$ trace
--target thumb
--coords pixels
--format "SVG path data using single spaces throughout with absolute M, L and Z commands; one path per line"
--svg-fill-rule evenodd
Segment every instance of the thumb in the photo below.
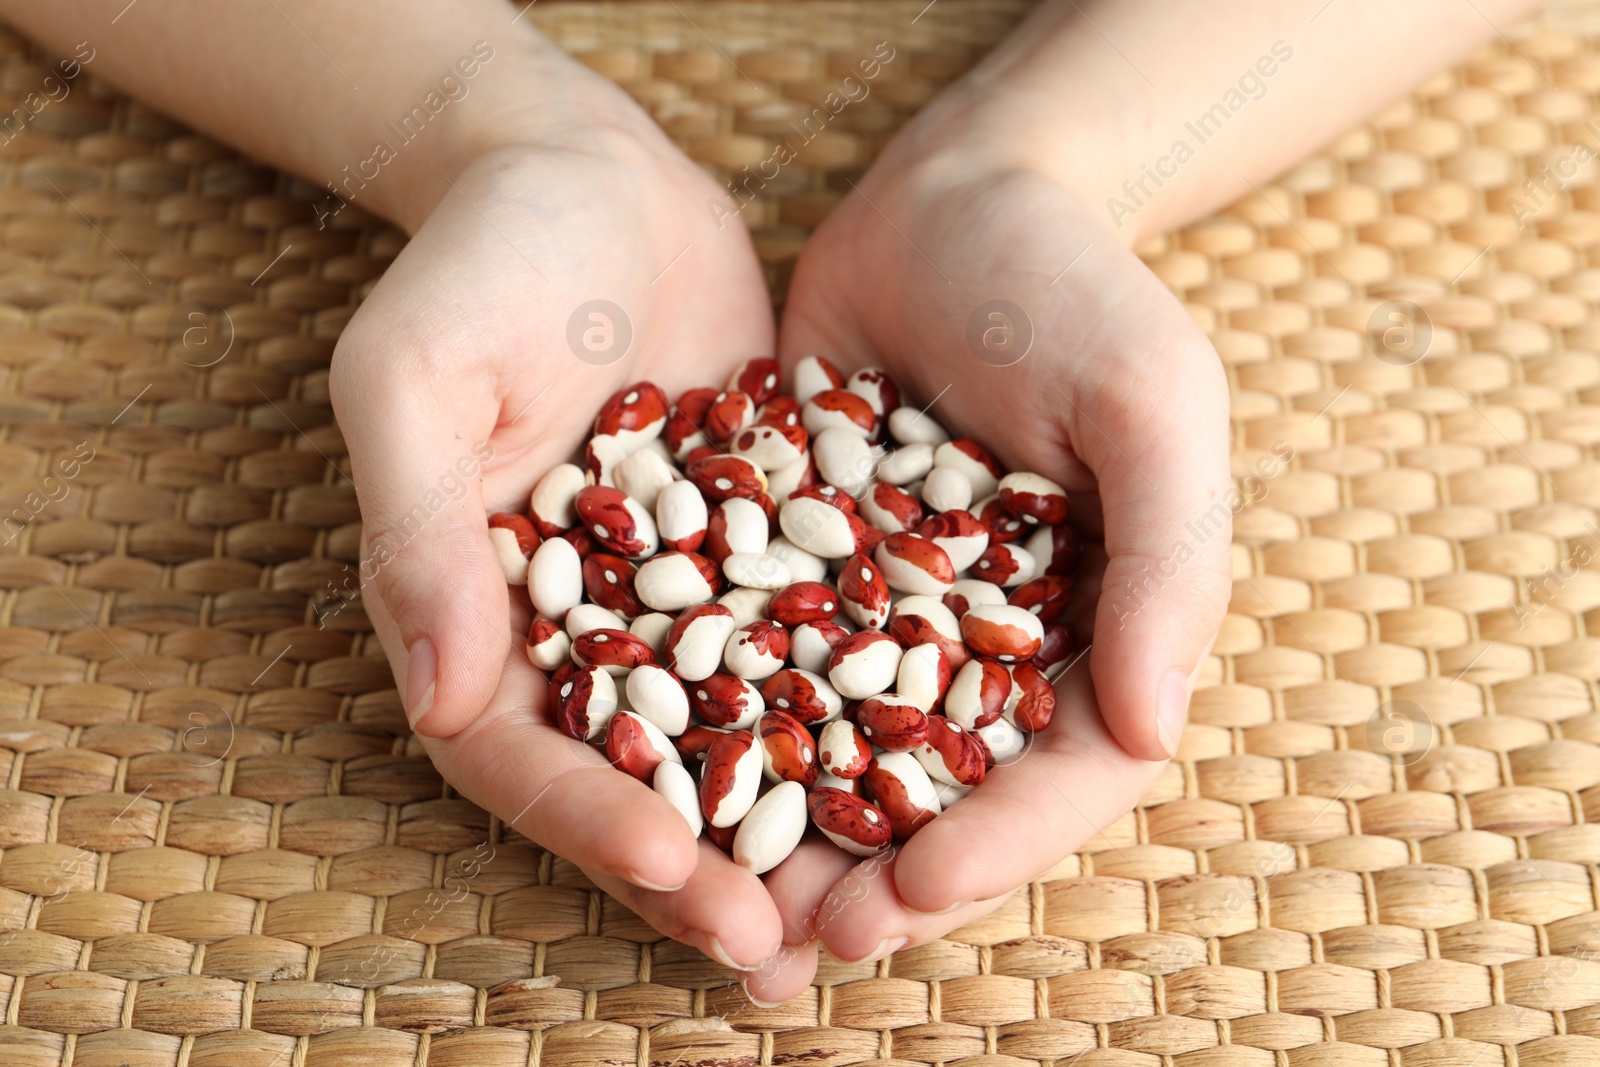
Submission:
M 1092 398 L 1071 400 L 1080 452 L 1096 473 L 1103 510 L 1107 564 L 1096 615 L 1090 667 L 1105 721 L 1124 749 L 1140 759 L 1159 760 L 1175 755 L 1185 720 L 1192 676 L 1213 642 L 1231 594 L 1231 522 L 1238 500 L 1229 478 L 1226 385 L 1215 356 L 1204 343 L 1183 346 L 1185 359 L 1154 382 L 1143 376 Z
M 335 362 L 330 384 L 348 447 L 363 520 L 362 587 L 384 609 L 370 614 L 395 670 L 408 719 L 416 732 L 439 738 L 455 734 L 476 718 L 494 694 L 510 639 L 510 613 L 504 573 L 488 538 L 481 472 L 494 453 L 490 439 L 498 404 L 489 398 L 478 404 L 445 388 L 419 388 L 416 381 L 449 382 L 451 371 L 424 375 L 407 373 L 415 364 L 384 349 L 376 359 L 359 354 Z

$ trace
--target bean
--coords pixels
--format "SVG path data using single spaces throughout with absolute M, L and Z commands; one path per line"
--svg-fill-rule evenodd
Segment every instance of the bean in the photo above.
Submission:
M 947 551 L 935 541 L 910 531 L 888 534 L 875 550 L 874 557 L 890 586 L 898 591 L 910 594 L 941 596 L 951 588 L 956 580 L 956 569 Z
M 616 466 L 613 472 L 613 480 L 617 488 L 648 511 L 655 508 L 660 492 L 676 480 L 676 472 L 660 451 L 653 447 L 646 446 L 633 453 Z M 651 445 L 660 444 L 657 438 Z
M 768 620 L 758 620 L 738 628 L 728 639 L 724 649 L 723 659 L 728 671 L 738 677 L 750 680 L 763 680 L 783 667 L 789 656 L 791 644 L 790 635 L 782 624 Z
M 878 629 L 883 627 L 888 618 L 891 600 L 890 587 L 883 573 L 875 563 L 865 555 L 858 553 L 845 562 L 838 579 L 839 599 L 847 616 L 859 627 L 866 629 Z
M 610 628 L 598 628 L 584 633 L 573 639 L 571 653 L 574 659 L 582 665 L 599 665 L 615 676 L 624 676 L 637 667 L 654 662 L 654 652 L 647 643 L 622 629 Z
M 973 483 L 964 470 L 949 466 L 936 466 L 927 472 L 922 484 L 920 495 L 927 507 L 939 512 L 968 508 L 973 499 Z
M 962 636 L 973 652 L 994 657 L 1004 662 L 1030 658 L 1038 651 L 1043 639 L 1043 626 L 1038 618 L 1024 609 L 1008 605 L 979 605 L 971 608 L 961 619 Z
M 647 606 L 657 611 L 672 612 L 709 601 L 718 593 L 721 582 L 720 569 L 707 558 L 691 552 L 665 552 L 652 557 L 640 564 L 634 580 L 635 589 L 639 599 Z
M 679 737 L 688 728 L 690 710 L 688 697 L 680 680 L 672 672 L 657 664 L 647 663 L 634 668 L 626 677 L 625 691 L 634 712 L 654 725 L 667 737 Z
M 631 711 L 619 710 L 611 718 L 607 726 L 605 747 L 608 758 L 614 766 L 647 784 L 652 782 L 658 766 L 664 762 L 681 762 L 681 758 L 668 737 L 653 723 L 646 718 Z
M 770 475 L 774 472 L 784 470 L 796 464 L 805 462 L 809 453 L 809 434 L 801 425 L 785 426 L 756 425 L 742 430 L 733 436 L 729 443 L 729 453 L 746 458 L 758 466 Z
M 804 623 L 791 631 L 790 658 L 796 667 L 817 675 L 825 674 L 834 648 L 851 632 L 835 620 Z
M 981 499 L 997 492 L 1002 471 L 998 462 L 983 446 L 968 438 L 958 438 L 939 445 L 934 452 L 934 468 L 950 467 L 965 475 L 971 487 L 971 499 Z
M 656 653 L 659 658 L 664 649 L 665 641 L 674 620 L 673 616 L 658 612 L 648 612 L 635 617 L 629 627 L 629 632 L 645 641 Z
M 827 358 L 816 355 L 810 355 L 802 358 L 797 364 L 794 373 L 794 397 L 803 404 L 819 392 L 842 387 L 846 383 L 843 375 Z
M 553 670 L 568 660 L 571 644 L 570 637 L 558 623 L 550 619 L 536 618 L 531 625 L 526 644 L 526 653 L 531 663 L 537 668 L 547 671 Z
M 546 539 L 558 537 L 578 522 L 574 504 L 577 495 L 586 485 L 584 471 L 571 462 L 558 465 L 543 475 L 533 489 L 530 501 L 529 514 L 539 533 Z
M 582 565 L 576 549 L 566 540 L 558 536 L 546 540 L 541 544 L 530 561 L 527 580 L 530 597 L 536 610 L 542 615 L 551 618 L 563 618 L 568 611 L 582 602 L 583 592 Z
M 811 790 L 808 806 L 812 821 L 827 838 L 843 850 L 857 856 L 870 856 L 887 849 L 891 841 L 891 823 L 885 812 L 862 798 L 840 788 L 818 785 Z
M 787 668 L 777 672 L 762 686 L 761 695 L 767 705 L 788 711 L 808 725 L 836 720 L 841 716 L 843 707 L 840 693 L 825 679 L 818 674 L 794 668 Z
M 942 716 L 929 716 L 926 740 L 914 750 L 914 755 L 927 773 L 936 783 L 971 786 L 981 783 L 986 773 L 987 748 L 980 739 L 957 723 Z
M 611 676 L 603 668 L 591 666 L 580 669 L 557 690 L 556 721 L 568 735 L 582 741 L 591 741 L 600 737 L 618 708 L 617 691 Z
M 855 527 L 862 523 L 858 518 L 827 503 L 813 498 L 792 495 L 779 511 L 779 522 L 784 536 L 800 549 L 824 559 L 844 558 L 856 552 L 860 535 Z
M 767 618 L 767 608 L 774 593 L 769 591 L 743 587 L 736 587 L 719 597 L 716 603 L 732 612 L 737 628 Z
M 681 552 L 695 552 L 699 550 L 707 535 L 708 513 L 704 497 L 691 481 L 683 480 L 674 482 L 661 490 L 655 501 L 655 514 L 659 537 L 664 548 Z
M 723 560 L 722 568 L 725 578 L 735 586 L 771 591 L 779 590 L 790 584 L 790 575 L 787 565 L 777 558 L 762 553 L 734 553 Z
M 883 692 L 894 683 L 902 655 L 901 645 L 882 631 L 866 630 L 848 636 L 835 648 L 829 662 L 828 680 L 840 695 L 852 699 L 864 699 Z
M 1002 716 L 985 726 L 976 728 L 971 732 L 984 744 L 987 754 L 986 762 L 991 766 L 1007 764 L 1023 753 L 1028 747 L 1028 736 L 1019 730 L 1009 721 Z
M 872 483 L 873 474 L 881 455 L 852 424 L 851 428 L 833 426 L 818 433 L 812 445 L 812 456 L 820 475 L 832 486 L 852 497 L 865 491 Z
M 699 718 L 712 725 L 732 729 L 752 729 L 767 707 L 762 693 L 748 680 L 726 673 L 714 673 L 687 687 L 692 709 Z
M 808 787 L 815 782 L 819 769 L 816 747 L 811 734 L 801 722 L 789 713 L 774 708 L 765 710 L 759 721 L 756 732 L 763 750 L 764 774 L 769 782 L 792 781 Z
M 972 576 L 1004 588 L 1016 587 L 1030 580 L 1036 572 L 1035 560 L 1023 547 L 1010 543 L 991 544 L 971 568 Z
M 939 645 L 931 643 L 915 644 L 904 652 L 898 668 L 895 688 L 898 693 L 926 713 L 931 713 L 940 706 L 954 678 L 950 658 Z
M 923 744 L 927 738 L 929 726 L 928 715 L 922 709 L 910 700 L 895 693 L 882 693 L 863 700 L 857 711 L 856 723 L 865 738 L 889 752 L 908 752 Z
M 574 639 L 588 632 L 601 629 L 626 630 L 629 624 L 618 614 L 596 604 L 581 603 L 576 605 L 565 614 L 564 623 L 568 636 Z
M 510 513 L 493 513 L 488 519 L 490 541 L 502 566 L 508 585 L 521 585 L 526 582 L 529 562 L 542 540 L 532 521 L 524 516 Z
M 903 445 L 926 444 L 932 447 L 942 444 L 950 439 L 948 432 L 934 419 L 924 412 L 911 407 L 900 407 L 891 412 L 888 418 L 889 430 L 894 439 Z
M 826 560 L 799 548 L 785 536 L 780 535 L 770 540 L 765 551 L 769 555 L 782 561 L 788 568 L 793 582 L 820 582 L 829 574 Z
M 692 835 L 698 837 L 705 824 L 699 801 L 697 787 L 692 775 L 681 763 L 663 760 L 657 767 L 652 782 L 654 790 L 671 804 L 684 818 L 691 830 Z
M 965 510 L 951 510 L 939 513 L 924 521 L 917 532 L 937 545 L 945 551 L 956 573 L 967 570 L 982 554 L 989 545 L 989 530 L 974 516 Z
M 758 875 L 773 869 L 792 853 L 804 834 L 807 823 L 806 789 L 799 782 L 785 781 L 774 787 L 758 799 L 742 820 L 733 841 L 732 853 L 735 862 Z
M 988 724 L 1001 717 L 1011 689 L 1011 678 L 1005 668 L 996 661 L 975 657 L 957 672 L 945 696 L 944 705 L 945 715 L 962 727 L 969 730 Z
M 935 419 L 903 400 L 895 380 L 876 367 L 845 376 L 824 357 L 801 359 L 791 395 L 781 394 L 777 361 L 753 358 L 735 370 L 724 389 L 687 389 L 673 405 L 654 384 L 639 383 L 615 392 L 598 413 L 582 461 L 552 467 L 530 493 L 528 512 L 493 514 L 488 535 L 509 584 L 526 583 L 536 613 L 525 643 L 529 662 L 550 673 L 552 715 L 563 732 L 604 747 L 613 764 L 653 786 L 691 826 L 756 874 L 772 869 L 795 849 L 808 820 L 842 849 L 868 856 L 906 838 L 984 779 L 987 767 L 1016 760 L 1052 719 L 1058 699 L 1046 671 L 1065 662 L 1079 645 L 1063 623 L 1082 546 L 1062 485 L 1034 472 L 1006 472 L 978 441 L 951 437 Z
M 707 750 L 699 788 L 701 807 L 707 822 L 718 828 L 731 827 L 744 818 L 756 801 L 763 772 L 762 750 L 749 730 L 738 730 L 716 738 Z
M 697 681 L 709 677 L 719 667 L 727 641 L 736 628 L 732 611 L 720 605 L 698 605 L 681 613 L 668 632 L 663 648 L 662 664 L 685 681 Z
M 817 745 L 820 770 L 842 779 L 852 779 L 860 777 L 864 773 L 872 758 L 871 744 L 855 724 L 841 719 L 825 724 L 820 733 Z
M 665 393 L 653 383 L 642 382 L 616 391 L 601 408 L 594 422 L 593 431 L 594 435 L 613 435 L 627 444 L 629 453 L 660 435 L 666 423 L 670 405 Z
M 865 784 L 882 812 L 889 819 L 893 836 L 900 840 L 906 840 L 942 810 L 931 779 L 915 757 L 907 753 L 884 752 L 875 756 L 864 775 Z
M 596 541 L 620 555 L 636 559 L 653 555 L 659 546 L 659 536 L 653 517 L 645 507 L 618 488 L 597 485 L 587 487 L 578 494 L 574 504 L 578 515 Z
M 719 564 L 732 554 L 758 554 L 764 552 L 769 540 L 769 524 L 762 507 L 753 500 L 735 497 L 722 502 L 712 511 L 708 522 L 704 554 Z
M 802 424 L 813 437 L 813 452 L 820 447 L 820 437 L 830 430 L 839 430 L 865 440 L 870 439 L 876 434 L 879 419 L 877 414 L 866 400 L 854 392 L 837 388 L 820 392 L 804 402 L 802 409 Z
M 1027 472 L 1013 472 L 1000 479 L 998 487 L 1000 501 L 1011 512 L 1030 525 L 1055 525 L 1065 521 L 1068 514 L 1068 497 L 1065 489 L 1057 483 L 1035 473 Z
M 762 357 L 748 360 L 732 373 L 727 385 L 727 391 L 741 391 L 749 395 L 756 404 L 760 405 L 776 394 L 779 385 L 780 363 L 775 359 Z
M 907 648 L 928 643 L 936 645 L 943 651 L 951 669 L 956 670 L 965 664 L 970 656 L 962 640 L 958 616 L 941 601 L 930 596 L 912 595 L 903 597 L 892 607 L 886 632 Z
M 874 528 L 886 534 L 913 531 L 919 526 L 924 517 L 923 505 L 915 496 L 899 486 L 880 481 L 868 493 L 864 494 L 858 504 L 859 515 Z

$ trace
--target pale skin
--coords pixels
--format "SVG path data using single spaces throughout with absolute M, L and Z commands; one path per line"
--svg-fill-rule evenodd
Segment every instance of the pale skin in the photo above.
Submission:
M 372 554 L 393 555 L 364 586 L 364 606 L 392 662 L 409 718 L 441 772 L 459 791 L 578 866 L 657 928 L 746 973 L 745 990 L 760 1004 L 788 1000 L 812 980 L 819 944 L 851 961 L 934 939 L 984 913 L 1131 809 L 1177 746 L 1191 686 L 1222 620 L 1231 587 L 1226 533 L 1210 538 L 1135 612 L 1115 592 L 1186 539 L 1182 529 L 1229 490 L 1226 380 L 1204 335 L 1129 247 L 1241 196 L 1529 11 L 1530 0 L 1431 0 L 1398 6 L 1369 0 L 1241 0 L 1225 10 L 1194 0 L 1046 0 L 1007 42 L 918 113 L 804 247 L 778 330 L 743 220 L 707 209 L 727 191 L 684 157 L 627 96 L 550 45 L 504 0 L 399 0 L 382 6 L 290 0 L 216 5 L 193 0 L 0 1 L 6 19 L 65 55 L 85 39 L 96 49 L 90 70 L 179 119 L 320 185 L 371 156 L 374 143 L 482 41 L 494 49 L 466 86 L 353 200 L 413 235 L 339 340 L 331 380 Z M 722 382 L 744 358 L 776 352 L 785 363 L 819 352 L 846 369 L 880 364 L 924 403 L 957 381 L 930 414 L 989 443 L 1007 466 L 1054 476 L 1073 493 L 1075 519 L 1105 541 L 1078 608 L 1095 629 L 1091 653 L 1061 681 L 1061 711 L 1025 758 L 1003 769 L 885 862 L 851 874 L 858 861 L 816 840 L 760 880 L 700 841 L 663 800 L 548 724 L 543 678 L 522 656 L 528 609 L 512 601 L 484 535 L 486 512 L 522 508 L 535 479 L 583 443 L 591 415 L 618 386 L 648 378 L 669 391 Z M 980 363 L 964 340 L 968 315 L 995 297 L 1024 308 L 1036 336 L 1028 357 L 1007 368 Z M 577 361 L 564 341 L 571 311 L 598 296 L 624 307 L 635 335 L 626 357 L 602 368 Z M 1160 162 L 1194 121 L 1281 42 L 1293 52 L 1182 166 Z M 492 448 L 479 481 L 407 539 L 400 521 L 461 457 Z M 1159 165 L 1173 175 L 1133 199 L 1123 187 Z

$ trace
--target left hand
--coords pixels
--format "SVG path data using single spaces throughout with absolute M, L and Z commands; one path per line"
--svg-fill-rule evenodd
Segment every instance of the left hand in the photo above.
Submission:
M 1073 499 L 1073 522 L 1105 538 L 1104 576 L 1078 579 L 1093 622 L 1091 652 L 1059 681 L 1057 718 L 1023 757 L 992 772 L 973 794 L 924 829 L 887 862 L 868 860 L 852 880 L 839 881 L 857 862 L 833 849 L 807 845 L 767 879 L 794 947 L 818 938 L 838 959 L 857 960 L 930 940 L 985 913 L 1131 809 L 1177 748 L 1193 679 L 1221 623 L 1230 594 L 1228 391 L 1216 354 L 1177 299 L 1066 186 L 1029 170 L 993 168 L 949 131 L 936 105 L 914 120 L 808 243 L 797 266 L 778 347 L 786 363 L 815 352 L 844 369 L 881 365 L 954 436 L 969 435 L 989 446 L 1008 469 L 1037 471 L 1065 485 Z M 795 947 L 746 987 L 761 1000 L 782 1000 L 810 978 L 814 950 Z

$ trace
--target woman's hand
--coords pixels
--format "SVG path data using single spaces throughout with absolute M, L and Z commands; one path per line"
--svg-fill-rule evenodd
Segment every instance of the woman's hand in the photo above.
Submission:
M 807 244 L 795 274 L 779 341 L 785 361 L 820 352 L 844 368 L 881 364 L 949 431 L 987 443 L 1007 469 L 1038 471 L 1068 487 L 1075 523 L 1104 536 L 1103 572 L 1080 584 L 1090 651 L 1060 682 L 1061 711 L 1023 757 L 993 772 L 973 794 L 922 830 L 860 887 L 834 886 L 833 906 L 824 906 L 831 882 L 854 863 L 800 853 L 770 880 L 794 941 L 809 920 L 834 955 L 852 960 L 936 937 L 990 908 L 1132 808 L 1179 742 L 1191 681 L 1223 618 L 1230 591 L 1227 384 L 1214 351 L 1175 298 L 1062 183 L 1027 169 L 993 166 L 958 133 L 968 120 L 936 105 L 913 123 Z
M 220 8 L 203 0 L 132 6 L 121 0 L 0 0 L 6 18 L 65 53 L 88 25 L 116 27 L 93 70 L 165 112 L 321 185 L 372 155 L 371 137 L 442 87 L 450 110 L 384 168 L 360 202 L 416 233 L 340 339 L 330 383 L 361 494 L 368 613 L 398 672 L 408 714 L 447 780 L 536 841 L 571 859 L 660 929 L 747 968 L 778 947 L 781 919 L 761 883 L 689 833 L 667 804 L 546 724 L 543 684 L 518 647 L 526 618 L 511 606 L 484 534 L 486 510 L 520 507 L 537 475 L 580 445 L 599 402 L 623 383 L 649 377 L 675 395 L 772 348 L 771 312 L 746 232 L 712 221 L 719 191 L 616 89 L 561 55 L 501 0 L 394 0 L 380 7 L 295 0 Z M 1534 0 L 1482 0 L 1481 19 L 1460 19 L 1449 0 L 1298 5 L 1242 0 L 1221 20 L 1212 4 L 1166 0 L 1045 0 L 1008 41 L 915 121 L 808 246 L 795 279 L 782 347 L 788 359 L 816 350 L 847 364 L 884 363 L 950 427 L 989 442 L 1009 465 L 1055 476 L 1074 491 L 1080 522 L 1103 531 L 1110 557 L 1089 657 L 1066 674 L 1057 721 L 1032 749 L 897 854 L 833 883 L 853 861 L 813 841 L 769 877 L 792 945 L 747 985 L 762 1000 L 785 1000 L 810 980 L 816 932 L 843 959 L 934 937 L 974 916 L 1129 809 L 1178 738 L 1181 681 L 1202 658 L 1227 593 L 1225 389 L 1207 345 L 1171 297 L 1085 205 L 1116 194 L 1237 80 L 1256 78 L 1250 101 L 1123 234 L 1160 232 L 1246 191 L 1525 11 Z M 604 320 L 591 320 L 597 351 L 566 343 L 576 311 L 592 300 L 609 300 L 626 316 L 632 343 L 607 349 Z M 467 74 L 481 45 L 496 50 L 492 66 Z
M 652 379 L 674 396 L 688 386 L 723 381 L 741 360 L 773 351 L 770 301 L 744 226 L 717 226 L 705 203 L 719 192 L 619 90 L 562 56 L 564 89 L 559 108 L 546 102 L 535 115 L 497 114 L 497 145 L 465 163 L 349 324 L 336 349 L 330 386 L 359 493 L 364 529 L 362 569 L 365 608 L 393 664 L 409 719 L 441 772 L 463 795 L 506 819 L 517 831 L 572 861 L 658 928 L 732 965 L 754 966 L 779 946 L 779 918 L 762 882 L 692 835 L 682 817 L 648 787 L 609 766 L 603 754 L 562 734 L 549 722 L 546 679 L 527 660 L 522 645 L 529 621 L 526 592 L 508 588 L 486 536 L 486 513 L 524 510 L 536 478 L 580 448 L 603 401 L 625 383 Z M 526 140 L 507 144 L 504 131 L 525 122 Z

